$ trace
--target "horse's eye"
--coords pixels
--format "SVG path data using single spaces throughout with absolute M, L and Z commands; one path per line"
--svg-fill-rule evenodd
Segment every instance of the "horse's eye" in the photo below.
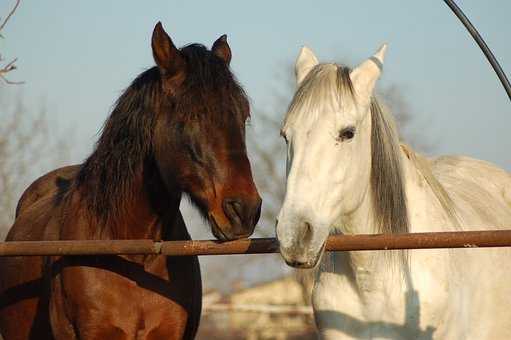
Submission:
M 342 141 L 351 140 L 355 135 L 355 127 L 350 126 L 345 128 L 340 131 L 338 136 L 338 140 L 342 142 Z

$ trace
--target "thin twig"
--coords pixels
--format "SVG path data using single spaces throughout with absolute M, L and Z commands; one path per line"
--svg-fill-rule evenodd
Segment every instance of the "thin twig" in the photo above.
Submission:
M 5 66 L 1 69 L 0 70 L 0 74 L 4 74 L 8 72 L 16 69 L 16 66 L 14 65 L 17 60 L 17 58 L 16 58 L 10 62 Z
M 18 7 L 21 1 L 22 0 L 16 0 L 16 4 L 15 5 L 6 18 L 0 26 L 0 31 L 2 30 L 8 21 L 14 13 Z
M 9 80 L 4 76 L 0 74 L 0 78 L 7 84 L 12 85 L 20 85 L 26 83 L 23 81 L 11 81 Z
M 17 60 L 17 58 L 16 58 L 10 62 L 6 65 L 1 68 L 0 69 L 0 79 L 1 79 L 7 84 L 22 84 L 25 82 L 12 81 L 8 80 L 5 76 L 5 74 L 14 70 L 17 68 L 15 64 Z M 0 25 L 0 32 L 1 32 L 9 20 L 15 12 L 20 4 L 21 0 L 16 0 L 16 2 L 14 6 L 5 19 Z M 4 60 L 3 59 L 0 54 L 0 61 Z M 4 37 L 1 35 L 0 33 L 0 37 Z
M 8 63 L 7 65 L 0 69 L 0 77 L 5 83 L 10 84 L 21 84 L 25 83 L 21 81 L 21 82 L 12 81 L 8 80 L 5 76 L 5 74 L 16 69 L 17 68 L 15 64 L 15 63 L 17 60 L 17 58 L 15 58 L 15 59 Z

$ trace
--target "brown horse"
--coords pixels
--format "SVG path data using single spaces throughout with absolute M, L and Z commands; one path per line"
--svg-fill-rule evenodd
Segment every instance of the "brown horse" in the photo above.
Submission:
M 250 236 L 259 218 L 261 201 L 253 181 L 245 145 L 245 124 L 249 114 L 248 99 L 228 68 L 232 53 L 224 36 L 220 37 L 209 52 L 203 45 L 194 44 L 178 49 L 158 22 L 152 35 L 152 51 L 157 65 L 139 75 L 120 97 L 107 121 L 94 151 L 83 164 L 55 170 L 34 182 L 23 195 L 18 206 L 16 220 L 6 240 L 152 239 L 157 240 L 184 240 L 190 238 L 179 210 L 182 195 L 186 194 L 209 222 L 214 235 L 222 241 Z M 152 256 L 13 257 L 0 259 L 0 330 L 5 340 L 25 339 L 192 339 L 197 330 L 201 307 L 201 279 L 197 257 Z

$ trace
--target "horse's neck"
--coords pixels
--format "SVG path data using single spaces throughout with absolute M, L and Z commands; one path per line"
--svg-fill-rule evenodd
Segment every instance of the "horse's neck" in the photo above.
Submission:
M 409 223 L 409 232 L 443 231 L 450 230 L 458 223 L 455 207 L 448 194 L 432 173 L 429 162 L 426 158 L 416 153 L 407 146 L 401 145 L 400 150 L 404 185 Z M 377 233 L 381 232 L 376 229 L 378 216 L 373 215 L 375 210 L 373 206 L 372 191 L 369 189 L 365 195 L 362 202 L 359 206 L 348 218 L 344 218 L 347 222 L 343 229 L 351 233 Z
M 352 283 L 357 292 L 357 296 L 364 301 L 373 301 L 372 305 L 374 306 L 374 301 L 384 301 L 383 297 L 385 294 L 386 282 L 396 282 L 395 278 L 400 278 L 401 262 L 391 263 L 392 258 L 389 256 L 382 256 L 382 253 L 377 251 L 352 251 L 345 255 L 335 254 L 331 255 L 331 263 L 325 262 L 326 266 L 324 270 L 333 272 L 339 275 L 346 277 L 348 281 Z M 377 217 L 374 213 L 371 189 L 367 191 L 362 202 L 357 209 L 348 216 L 344 216 L 344 224 L 337 229 L 343 233 L 356 234 L 373 234 L 381 232 L 377 228 Z M 390 265 L 398 266 L 391 269 Z
M 461 223 L 456 206 L 442 185 L 433 174 L 430 163 L 426 158 L 416 153 L 404 144 L 401 149 L 403 167 L 405 178 L 405 185 L 410 226 L 410 232 L 422 232 L 451 231 L 459 229 Z
M 170 237 L 163 232 L 169 234 L 169 230 L 163 230 L 170 228 L 175 224 L 181 225 L 177 221 L 181 218 L 179 208 L 181 197 L 181 192 L 176 192 L 170 196 L 166 191 L 163 184 L 153 178 L 154 174 L 146 174 L 142 172 L 132 180 L 130 194 L 125 197 L 121 206 L 117 207 L 120 211 L 107 218 L 101 229 L 99 238 L 124 239 L 148 239 L 159 240 Z M 170 230 L 172 236 L 176 232 L 181 233 L 181 230 Z
M 434 191 L 420 167 L 426 164 L 418 165 L 419 161 L 426 162 L 422 159 L 418 160 L 411 150 L 405 147 L 401 151 L 408 213 L 410 223 L 409 232 L 440 231 L 452 224 L 440 203 Z M 374 213 L 372 194 L 371 190 L 367 190 L 361 204 L 350 214 L 342 218 L 336 229 L 344 233 L 355 234 L 371 234 L 381 232 L 376 229 L 378 217 Z M 376 279 L 378 272 L 389 271 L 389 263 L 381 263 L 380 260 L 386 261 L 384 256 L 377 252 L 350 252 L 348 257 L 338 257 L 337 261 L 345 261 L 344 266 L 339 264 L 339 268 L 344 268 L 348 264 L 352 269 L 352 273 L 360 285 L 367 285 L 361 281 Z M 401 266 L 400 262 L 395 264 Z
M 360 291 L 370 286 L 374 285 L 370 281 L 374 278 L 372 270 L 374 257 L 372 252 L 349 252 L 346 256 L 339 254 L 331 254 L 331 262 L 327 261 L 324 270 L 334 272 L 348 277 L 350 281 L 354 283 Z M 377 233 L 375 219 L 372 206 L 372 194 L 369 188 L 363 196 L 361 204 L 353 211 L 348 215 L 344 215 L 336 225 L 335 228 L 337 232 L 348 234 L 372 234 Z

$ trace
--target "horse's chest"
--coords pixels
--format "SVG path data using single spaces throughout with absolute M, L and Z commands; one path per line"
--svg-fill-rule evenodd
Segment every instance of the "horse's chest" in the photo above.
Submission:
M 54 281 L 54 295 L 51 299 L 62 300 L 62 304 L 55 304 L 57 309 L 61 305 L 70 324 L 75 325 L 79 334 L 99 333 L 79 338 L 88 339 L 97 339 L 114 329 L 123 334 L 122 339 L 156 339 L 161 336 L 171 339 L 179 339 L 184 332 L 192 307 L 189 302 L 197 292 L 193 291 L 192 285 L 185 286 L 181 281 L 186 277 L 169 277 L 166 266 L 165 261 L 154 263 L 150 266 L 144 266 L 119 258 L 111 258 L 108 262 L 85 266 L 65 267 Z

